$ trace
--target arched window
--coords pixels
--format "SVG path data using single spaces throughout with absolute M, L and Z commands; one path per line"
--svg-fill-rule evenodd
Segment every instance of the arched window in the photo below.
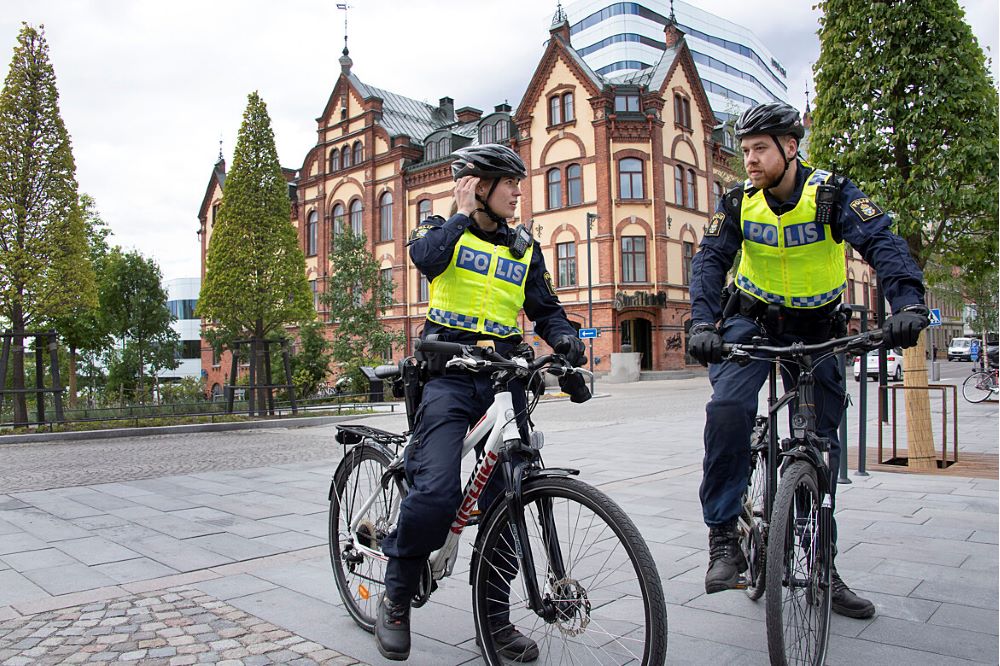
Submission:
M 318 215 L 317 211 L 313 210 L 308 215 L 306 227 L 306 256 L 313 256 L 317 254 L 317 241 Z
M 687 173 L 688 177 L 686 187 L 686 205 L 690 208 L 697 209 L 698 205 L 697 200 L 697 196 L 696 175 L 694 169 L 688 169 Z
M 561 171 L 557 168 L 553 168 L 548 171 L 546 175 L 547 187 L 547 209 L 556 209 L 562 207 L 562 182 Z
M 437 159 L 437 146 L 436 142 L 432 141 L 428 141 L 425 145 L 425 161 L 431 161 Z
M 549 125 L 552 126 L 562 124 L 562 102 L 560 97 L 557 95 L 549 98 Z
M 562 103 L 563 109 L 563 122 L 569 122 L 575 119 L 574 105 L 574 97 L 572 92 L 569 92 L 563 95 Z
M 479 136 L 480 144 L 485 144 L 494 143 L 494 126 L 490 124 L 485 124 L 480 127 Z
M 622 199 L 644 199 L 644 185 L 643 164 L 642 160 L 635 158 L 624 158 L 619 161 L 619 197 Z
M 355 141 L 353 148 L 353 164 L 356 166 L 363 162 L 363 145 L 361 141 Z
M 418 223 L 423 222 L 428 217 L 432 215 L 432 202 L 428 199 L 423 199 L 418 204 Z
M 332 220 L 332 233 L 334 237 L 342 234 L 344 230 L 345 216 L 345 210 L 342 204 L 338 203 L 334 207 L 331 214 Z
M 446 137 L 441 138 L 438 142 L 438 157 L 445 157 L 451 153 L 450 141 L 450 137 Z
M 354 199 L 350 205 L 350 223 L 352 234 L 359 237 L 363 231 L 362 205 L 360 199 Z
M 506 119 L 500 119 L 495 126 L 495 136 L 496 142 L 500 143 L 507 140 L 509 136 L 509 121 Z
M 684 169 L 680 166 L 675 166 L 675 204 L 679 206 L 684 206 Z
M 330 152 L 329 159 L 329 163 L 328 172 L 334 172 L 340 169 L 340 152 L 336 147 Z
M 393 198 L 391 192 L 385 192 L 380 199 L 379 206 L 380 228 L 380 240 L 385 241 L 392 240 L 393 236 L 392 211 L 393 205 Z
M 342 165 L 345 169 L 351 167 L 351 148 L 349 144 L 345 144 L 341 150 L 342 156 Z
M 582 182 L 582 167 L 578 164 L 572 164 L 567 167 L 567 206 L 573 206 L 583 203 Z

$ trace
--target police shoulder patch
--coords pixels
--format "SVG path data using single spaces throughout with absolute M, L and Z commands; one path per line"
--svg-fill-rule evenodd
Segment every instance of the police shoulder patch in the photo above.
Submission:
M 867 197 L 861 197 L 851 202 L 850 206 L 860 218 L 862 222 L 866 222 L 883 214 L 880 208 Z
M 556 294 L 552 279 L 550 272 L 546 271 L 543 276 L 546 285 L 551 295 L 555 296 Z
M 436 225 L 430 224 L 419 224 L 411 233 L 410 238 L 411 242 L 425 236 L 428 232 L 430 230 L 436 227 Z
M 717 236 L 721 233 L 722 224 L 725 219 L 725 214 L 722 212 L 717 212 L 711 219 L 709 224 L 706 229 L 705 234 L 707 236 Z

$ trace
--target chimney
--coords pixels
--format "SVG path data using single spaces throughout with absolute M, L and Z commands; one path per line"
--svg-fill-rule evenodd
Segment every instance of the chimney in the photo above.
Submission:
M 566 45 L 570 45 L 570 28 L 567 15 L 560 2 L 550 24 L 550 34 L 554 37 L 559 36 Z
M 503 112 L 510 113 L 512 110 L 512 108 L 506 101 L 503 103 L 495 106 L 495 112 Z
M 440 98 L 439 103 L 439 109 L 447 120 L 451 121 L 454 117 L 454 100 L 448 96 Z
M 667 49 L 675 47 L 683 38 L 684 34 L 673 20 L 669 20 L 665 25 L 665 45 Z
M 467 106 L 458 109 L 456 113 L 458 122 L 464 123 L 477 122 L 482 116 L 482 110 Z

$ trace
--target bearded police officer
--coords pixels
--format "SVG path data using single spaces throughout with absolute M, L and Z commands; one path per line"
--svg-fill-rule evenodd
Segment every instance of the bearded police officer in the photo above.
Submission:
M 739 546 L 735 525 L 749 470 L 749 443 L 759 392 L 769 372 L 769 363 L 756 361 L 743 366 L 722 359 L 722 343 L 745 343 L 760 335 L 771 344 L 786 345 L 794 341 L 817 343 L 838 336 L 836 312 L 847 284 L 844 240 L 851 244 L 874 269 L 893 312 L 882 327 L 886 347 L 913 347 L 928 321 L 921 273 L 903 240 L 891 232 L 891 218 L 846 178 L 812 167 L 798 158 L 798 145 L 805 132 L 797 111 L 785 103 L 756 105 L 739 116 L 735 126 L 749 180 L 726 194 L 709 224 L 693 262 L 691 287 L 692 323 L 689 353 L 709 369 L 714 393 L 706 409 L 704 474 L 700 492 L 704 519 L 709 528 L 710 560 L 705 582 L 707 594 L 733 588 L 747 564 Z M 837 433 L 845 402 L 842 371 L 838 363 L 828 362 L 814 368 L 818 435 L 830 438 L 831 496 L 835 491 L 841 448 Z M 875 605 L 852 592 L 833 568 L 833 611 L 856 619 L 874 616 Z M 735 287 L 724 321 L 721 299 L 725 277 L 742 248 Z
M 539 246 L 523 226 L 512 229 L 506 221 L 514 216 L 520 195 L 519 182 L 527 175 L 523 162 L 512 149 L 491 143 L 458 150 L 453 164 L 455 212 L 448 220 L 430 216 L 415 229 L 408 244 L 414 265 L 430 280 L 430 295 L 423 337 L 466 344 L 487 340 L 504 356 L 523 340 L 518 316 L 522 308 L 540 336 L 574 365 L 583 365 L 585 349 L 557 298 Z M 482 417 L 494 399 L 490 376 L 443 370 L 443 362 L 433 363 L 416 418 L 413 441 L 406 451 L 405 467 L 411 490 L 402 501 L 397 528 L 383 541 L 383 551 L 389 558 L 385 579 L 386 593 L 379 606 L 376 630 L 377 649 L 388 659 L 405 660 L 410 652 L 409 610 L 429 554 L 443 545 L 461 500 L 461 448 L 466 431 Z M 501 597 L 511 581 L 498 579 L 489 586 L 498 605 L 490 628 L 503 656 L 521 663 L 538 659 L 538 646 L 512 626 Z M 560 379 L 575 403 L 591 397 L 580 375 Z M 503 489 L 503 480 L 495 474 L 478 501 L 483 511 Z M 523 386 L 511 385 L 515 409 L 522 416 L 526 406 Z

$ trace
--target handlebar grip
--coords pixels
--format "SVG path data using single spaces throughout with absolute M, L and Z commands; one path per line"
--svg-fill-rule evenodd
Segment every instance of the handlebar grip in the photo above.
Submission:
M 400 375 L 400 369 L 398 365 L 394 364 L 392 365 L 380 365 L 374 368 L 373 372 L 375 376 L 381 379 L 386 379 L 393 378 Z
M 457 343 L 434 340 L 417 340 L 415 344 L 415 350 L 427 353 L 434 353 L 449 356 L 458 356 L 464 354 L 467 346 Z

